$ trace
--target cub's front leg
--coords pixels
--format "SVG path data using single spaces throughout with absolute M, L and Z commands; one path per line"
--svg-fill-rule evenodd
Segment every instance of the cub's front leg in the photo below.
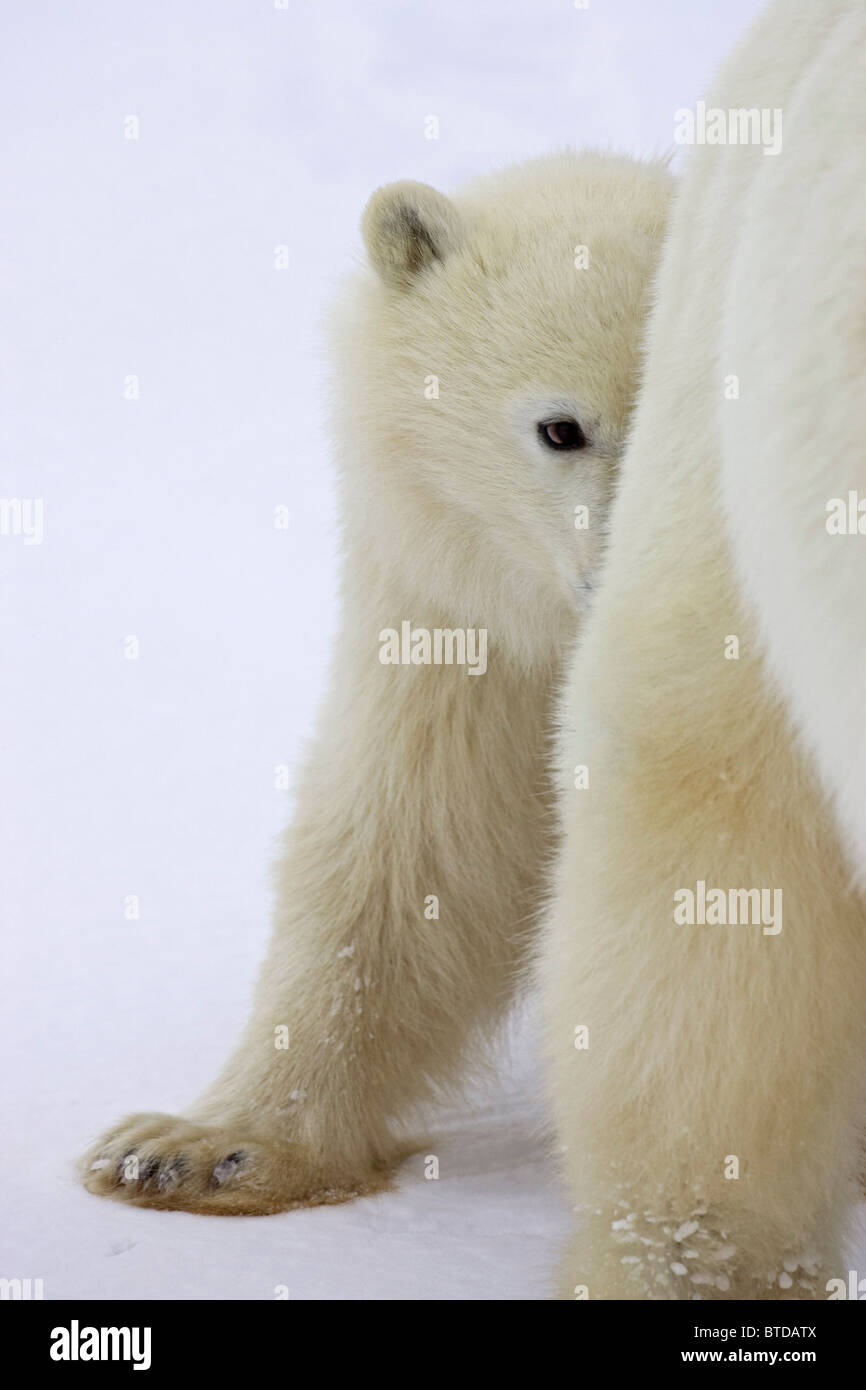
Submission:
M 87 1188 L 135 1205 L 211 1213 L 267 1213 L 302 1204 L 339 1201 L 383 1187 L 398 1150 L 388 1122 L 455 1071 L 470 1032 L 490 1029 L 508 1002 L 523 955 L 526 922 L 537 905 L 540 875 L 549 846 L 546 737 L 549 679 L 496 661 L 483 677 L 473 678 L 463 666 L 382 666 L 374 628 L 358 633 L 354 622 L 339 644 L 340 665 L 298 795 L 298 812 L 278 866 L 276 922 L 249 1026 L 220 1077 L 184 1116 L 136 1114 L 118 1123 L 93 1146 L 82 1164 Z

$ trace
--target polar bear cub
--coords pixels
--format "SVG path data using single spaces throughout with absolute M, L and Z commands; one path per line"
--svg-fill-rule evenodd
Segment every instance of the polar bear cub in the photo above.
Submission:
M 210 1213 L 268 1213 L 303 1204 L 339 1201 L 383 1186 L 399 1150 L 392 1125 L 482 1046 L 512 999 L 532 938 L 554 835 L 550 742 L 556 684 L 593 590 L 636 385 L 648 290 L 663 235 L 673 181 L 662 164 L 566 152 L 482 179 L 450 198 L 416 182 L 391 185 L 373 194 L 362 222 L 369 266 L 353 280 L 334 319 L 334 426 L 341 478 L 344 567 L 341 621 L 328 692 L 297 792 L 297 813 L 278 864 L 275 927 L 247 1029 L 218 1079 L 183 1115 L 135 1114 L 110 1129 L 83 1161 L 88 1188 L 136 1205 Z

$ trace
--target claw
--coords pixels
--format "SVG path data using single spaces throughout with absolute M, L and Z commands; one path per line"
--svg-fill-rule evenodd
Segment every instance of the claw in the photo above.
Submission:
M 160 1192 L 166 1192 L 171 1190 L 179 1184 L 186 1167 L 185 1161 L 180 1155 L 161 1166 L 157 1180 L 157 1187 Z
M 219 1187 L 231 1180 L 237 1170 L 244 1163 L 245 1155 L 239 1151 L 230 1154 L 223 1158 L 214 1168 L 212 1176 L 212 1186 Z
M 139 1170 L 139 1178 L 142 1186 L 146 1186 L 151 1179 L 155 1176 L 160 1166 L 160 1158 L 152 1156 L 146 1160 Z

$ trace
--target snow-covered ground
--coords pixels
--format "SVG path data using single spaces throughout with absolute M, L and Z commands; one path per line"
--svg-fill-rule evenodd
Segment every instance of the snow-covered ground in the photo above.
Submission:
M 566 0 L 287 0 L 154 0 L 5 6 L 0 81 L 3 212 L 0 492 L 44 503 L 42 544 L 2 536 L 2 725 L 3 1141 L 0 1147 L 0 1276 L 43 1278 L 47 1297 L 272 1298 L 278 1285 L 295 1298 L 542 1298 L 568 1214 L 539 1137 L 544 1120 L 530 1031 L 522 1031 L 502 1080 L 430 1120 L 430 1147 L 404 1167 L 395 1192 L 340 1207 L 236 1221 L 133 1210 L 89 1196 L 75 1184 L 71 1163 L 92 1135 L 128 1109 L 180 1109 L 210 1077 L 238 1031 L 268 927 L 267 871 L 273 840 L 291 808 L 274 770 L 294 767 L 320 692 L 336 602 L 333 478 L 325 443 L 321 309 L 358 251 L 357 219 L 372 188 L 400 176 L 452 187 L 466 176 L 565 144 L 594 143 L 647 154 L 671 145 L 675 111 L 698 100 L 712 69 L 759 4 L 593 0 L 585 11 Z M 440 1179 L 424 1179 L 424 1152 L 439 1157 Z M 288 507 L 288 529 L 274 529 L 275 507 Z M 439 139 L 425 139 L 428 115 L 439 117 Z
M 93 1092 L 85 1111 L 97 1124 L 129 1103 L 129 1086 L 141 1084 L 135 1068 L 115 1067 L 107 1086 L 94 1058 L 74 1076 L 75 1047 L 70 1044 L 66 1062 L 68 1094 L 58 1096 L 56 1079 L 20 1105 L 30 1132 L 24 1144 L 12 1143 L 9 1178 L 16 1191 L 3 1218 L 3 1268 L 18 1277 L 43 1278 L 45 1298 L 183 1299 L 529 1299 L 546 1297 L 562 1233 L 567 1229 L 568 1207 L 551 1174 L 539 1132 L 538 1082 L 528 1068 L 511 1069 L 500 1085 L 476 1092 L 470 1107 L 438 1114 L 430 1128 L 430 1143 L 402 1165 L 392 1192 L 347 1204 L 262 1217 L 228 1219 L 130 1209 L 78 1191 L 67 1170 L 69 1154 L 85 1131 L 79 1101 L 86 1086 Z M 161 1045 L 153 1053 L 166 1071 L 149 1093 L 155 1104 L 167 1095 L 173 1105 L 184 1099 L 170 1074 L 184 1063 L 167 1048 L 172 1021 L 159 1011 Z M 126 1025 L 116 1009 L 106 1011 L 119 1038 L 153 1027 L 141 1008 Z M 427 1177 L 430 1156 L 438 1161 L 438 1178 Z

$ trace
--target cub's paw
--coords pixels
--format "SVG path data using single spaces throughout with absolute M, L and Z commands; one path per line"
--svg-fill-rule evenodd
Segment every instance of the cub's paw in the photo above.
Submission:
M 385 1170 L 369 1172 L 357 1180 L 348 1173 L 330 1172 L 309 1162 L 298 1146 L 257 1135 L 245 1125 L 207 1125 L 167 1114 L 135 1114 L 124 1119 L 102 1137 L 81 1160 L 80 1169 L 83 1184 L 90 1192 L 137 1206 L 208 1214 L 263 1215 L 308 1205 L 338 1203 L 385 1188 L 389 1182 Z

